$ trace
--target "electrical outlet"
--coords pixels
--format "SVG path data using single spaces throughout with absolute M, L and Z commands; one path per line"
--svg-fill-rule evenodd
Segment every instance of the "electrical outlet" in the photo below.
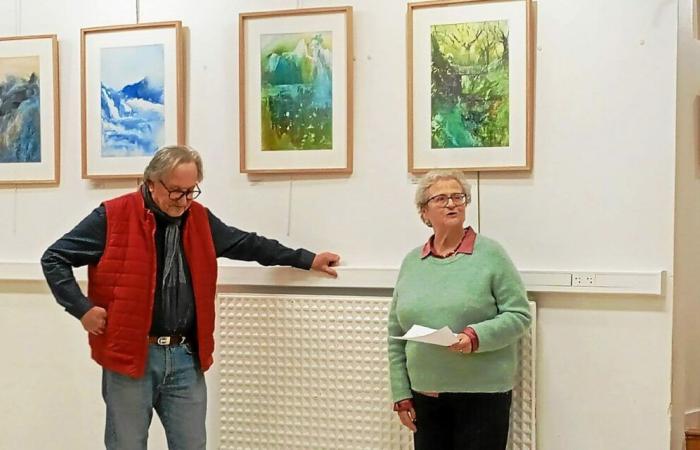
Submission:
M 595 285 L 595 273 L 572 273 L 572 287 L 587 287 Z

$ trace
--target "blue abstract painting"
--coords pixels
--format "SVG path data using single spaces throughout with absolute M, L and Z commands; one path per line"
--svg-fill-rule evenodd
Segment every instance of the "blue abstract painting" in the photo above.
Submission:
M 100 68 L 101 86 L 101 157 L 121 157 L 150 156 L 164 144 L 164 50 L 162 44 L 108 48 L 101 49 L 101 64 Z
M 34 55 L 29 57 L 8 57 L 0 58 L 0 163 L 36 163 L 41 162 L 40 112 L 39 57 Z

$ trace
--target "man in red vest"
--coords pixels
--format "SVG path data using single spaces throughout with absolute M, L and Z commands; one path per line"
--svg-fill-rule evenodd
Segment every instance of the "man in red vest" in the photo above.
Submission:
M 324 272 L 335 277 L 339 255 L 327 252 L 315 254 L 304 249 L 292 250 L 276 241 L 228 226 L 194 200 L 201 192 L 198 184 L 203 178 L 201 156 L 186 146 L 172 146 L 159 149 L 144 171 L 144 182 L 138 191 L 105 201 L 72 230 L 48 248 L 41 260 L 46 279 L 58 303 L 79 320 L 88 334 L 92 358 L 103 367 L 102 390 L 106 408 L 105 444 L 108 449 L 145 450 L 153 409 L 157 412 L 164 427 L 170 449 L 205 449 L 206 384 L 203 374 L 212 364 L 216 282 L 218 257 L 259 262 L 263 265 L 284 265 Z M 88 265 L 88 296 L 83 294 L 74 277 L 72 267 Z

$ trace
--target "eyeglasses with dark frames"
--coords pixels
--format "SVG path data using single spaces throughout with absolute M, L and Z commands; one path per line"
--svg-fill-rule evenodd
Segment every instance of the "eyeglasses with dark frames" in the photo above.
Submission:
M 439 207 L 446 207 L 451 199 L 455 206 L 463 206 L 470 200 L 470 196 L 464 193 L 452 193 L 450 194 L 441 194 L 435 195 L 431 197 L 426 200 L 426 204 L 431 202 Z
M 183 197 L 188 200 L 192 200 L 197 198 L 201 194 L 201 190 L 197 184 L 193 189 L 187 190 L 174 189 L 172 190 L 167 187 L 160 179 L 159 182 L 168 193 L 171 200 L 176 201 L 180 201 Z

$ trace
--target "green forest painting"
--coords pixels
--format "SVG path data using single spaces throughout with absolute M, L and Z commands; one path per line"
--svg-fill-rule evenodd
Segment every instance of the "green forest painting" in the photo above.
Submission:
M 431 138 L 432 148 L 437 148 L 509 147 L 509 77 L 508 22 L 494 21 L 431 25 Z
M 294 150 L 312 150 L 333 149 L 332 130 L 333 105 L 332 98 L 332 44 L 330 31 L 325 32 L 278 34 L 261 35 L 261 143 L 263 151 Z

